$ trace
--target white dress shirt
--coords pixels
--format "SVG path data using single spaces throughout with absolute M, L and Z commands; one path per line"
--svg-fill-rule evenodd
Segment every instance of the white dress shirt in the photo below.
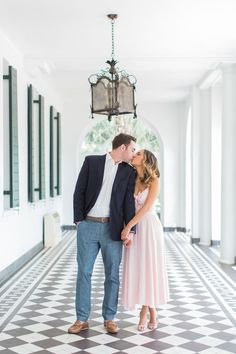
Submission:
M 93 208 L 89 211 L 88 216 L 99 217 L 109 217 L 110 213 L 110 204 L 112 189 L 115 178 L 117 172 L 118 166 L 121 161 L 117 163 L 113 160 L 110 154 L 111 153 L 107 153 L 106 158 L 103 179 L 102 186 L 100 192 Z

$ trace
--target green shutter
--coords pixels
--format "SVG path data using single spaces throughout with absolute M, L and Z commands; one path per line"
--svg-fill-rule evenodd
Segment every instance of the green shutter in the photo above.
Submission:
M 50 106 L 50 157 L 50 164 L 49 168 L 50 172 L 50 197 L 54 197 L 54 144 L 54 133 L 53 135 L 54 129 L 54 107 L 52 106 Z
M 39 199 L 45 199 L 46 194 L 45 189 L 45 153 L 44 124 L 44 97 L 41 95 L 39 95 Z
M 57 195 L 60 195 L 61 193 L 61 117 L 60 113 L 57 113 Z
M 10 133 L 10 192 L 11 190 L 10 199 L 10 207 L 19 207 L 19 168 L 18 145 L 18 118 L 17 95 L 17 71 L 11 66 L 9 66 L 9 111 Z
M 34 99 L 34 90 L 31 84 L 28 88 L 28 199 L 31 203 L 35 201 L 35 191 L 39 192 L 39 200 L 45 199 L 45 152 L 44 129 L 44 97 L 39 94 L 38 99 Z M 35 184 L 35 173 L 34 169 L 35 163 L 35 143 L 34 141 L 35 119 L 38 119 L 38 151 L 39 155 L 38 162 L 38 175 L 39 185 L 36 189 Z M 34 117 L 33 110 L 33 105 L 38 103 L 38 117 Z
M 33 148 L 33 130 L 34 126 L 33 117 L 33 89 L 32 85 L 29 85 L 28 88 L 28 201 L 30 202 L 34 202 L 34 167 Z
M 61 119 L 59 111 L 55 117 L 55 110 L 53 106 L 50 106 L 50 196 L 53 197 L 56 195 L 60 195 L 61 193 Z

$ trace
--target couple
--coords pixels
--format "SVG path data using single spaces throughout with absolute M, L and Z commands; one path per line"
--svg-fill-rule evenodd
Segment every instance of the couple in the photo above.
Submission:
M 78 270 L 76 290 L 76 309 L 77 321 L 68 329 L 69 333 L 77 334 L 81 331 L 89 328 L 88 320 L 91 308 L 91 279 L 94 263 L 100 248 L 105 270 L 104 296 L 102 310 L 104 325 L 108 333 L 118 333 L 118 326 L 114 320 L 117 310 L 119 287 L 119 268 L 122 256 L 123 243 L 125 247 L 122 287 L 122 301 L 125 308 L 134 309 L 136 304 L 142 305 L 138 330 L 143 331 L 146 327 L 146 317 L 149 308 L 150 315 L 149 328 L 154 330 L 157 326 L 156 317 L 156 307 L 166 302 L 168 298 L 168 286 L 164 250 L 164 243 L 162 227 L 154 209 L 154 203 L 158 193 L 159 183 L 159 173 L 155 156 L 147 150 L 141 150 L 135 154 L 136 146 L 136 138 L 125 134 L 118 134 L 112 142 L 112 151 L 102 156 L 87 156 L 79 174 L 74 193 L 74 221 L 77 225 L 77 254 Z M 134 167 L 128 164 L 131 160 Z

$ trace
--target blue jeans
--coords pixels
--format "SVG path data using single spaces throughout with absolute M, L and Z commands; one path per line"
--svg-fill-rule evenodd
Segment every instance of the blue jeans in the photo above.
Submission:
M 76 290 L 76 310 L 77 320 L 86 321 L 89 317 L 91 309 L 91 280 L 94 263 L 100 249 L 102 255 L 105 271 L 104 296 L 102 310 L 102 315 L 105 320 L 113 319 L 117 311 L 119 288 L 119 268 L 122 256 L 122 241 L 113 241 L 110 235 L 109 222 L 103 223 L 88 220 L 84 220 L 77 226 L 77 254 L 78 270 Z

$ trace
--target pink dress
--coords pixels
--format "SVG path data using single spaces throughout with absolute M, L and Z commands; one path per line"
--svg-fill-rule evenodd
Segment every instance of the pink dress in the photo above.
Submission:
M 136 234 L 133 238 L 132 245 L 128 248 L 124 247 L 123 269 L 122 284 L 122 303 L 126 309 L 131 310 L 135 309 L 136 305 L 146 305 L 153 308 L 156 308 L 166 303 L 169 298 L 169 291 L 166 264 L 163 228 L 153 206 L 153 208 L 146 213 L 137 225 Z M 149 189 L 148 188 L 143 191 L 138 193 L 135 197 L 136 212 L 140 209 L 144 203 L 147 197 Z

